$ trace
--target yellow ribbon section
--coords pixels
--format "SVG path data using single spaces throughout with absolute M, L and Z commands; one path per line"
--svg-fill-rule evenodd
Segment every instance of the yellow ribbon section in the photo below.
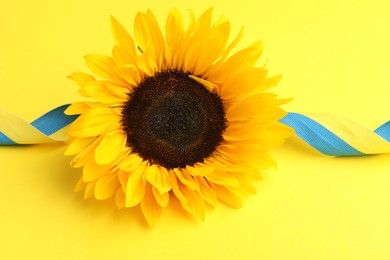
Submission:
M 30 124 L 25 121 L 19 117 L 1 109 L 0 110 L 0 132 L 1 132 L 13 141 L 18 144 L 34 144 L 54 142 L 63 141 L 65 140 L 64 129 L 61 129 L 55 133 L 49 136 L 45 135 Z

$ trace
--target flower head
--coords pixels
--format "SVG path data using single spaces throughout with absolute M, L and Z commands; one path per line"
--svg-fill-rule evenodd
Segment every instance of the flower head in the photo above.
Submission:
M 186 211 L 203 220 L 205 213 L 205 204 L 216 205 L 219 200 L 233 207 L 241 207 L 243 197 L 256 192 L 251 182 L 259 178 L 259 170 L 273 166 L 275 162 L 266 154 L 270 148 L 281 144 L 290 131 L 286 126 L 278 122 L 286 113 L 278 106 L 286 102 L 269 93 L 264 92 L 278 83 L 280 76 L 266 78 L 267 70 L 255 66 L 263 47 L 261 42 L 256 42 L 232 55 L 231 51 L 242 38 L 242 31 L 229 43 L 230 24 L 226 18 L 222 17 L 212 24 L 212 9 L 208 9 L 197 20 L 191 10 L 189 25 L 185 28 L 182 14 L 174 8 L 168 16 L 163 34 L 152 12 L 138 13 L 135 19 L 134 34 L 135 40 L 114 17 L 111 22 L 115 43 L 111 56 L 89 55 L 84 58 L 93 75 L 80 72 L 74 73 L 68 77 L 80 85 L 80 94 L 93 100 L 73 104 L 67 109 L 66 114 L 81 114 L 68 130 L 70 142 L 65 154 L 76 154 L 71 163 L 72 167 L 83 167 L 83 173 L 76 190 L 85 189 L 85 198 L 94 196 L 98 199 L 105 199 L 114 196 L 118 208 L 140 206 L 148 223 L 152 226 L 172 196 L 176 197 Z

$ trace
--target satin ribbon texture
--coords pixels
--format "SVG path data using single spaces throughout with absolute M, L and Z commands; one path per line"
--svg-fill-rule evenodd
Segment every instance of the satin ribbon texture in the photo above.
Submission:
M 290 112 L 279 121 L 293 128 L 298 136 L 312 147 L 324 154 L 332 156 L 350 156 L 374 154 L 390 153 L 390 120 L 373 131 L 351 120 L 334 115 L 324 114 L 302 114 Z M 52 110 L 30 123 L 28 123 L 19 117 L 0 109 L 0 145 L 22 145 L 64 141 L 66 139 L 64 133 L 68 125 L 78 117 L 65 115 L 64 112 L 69 105 L 63 105 Z

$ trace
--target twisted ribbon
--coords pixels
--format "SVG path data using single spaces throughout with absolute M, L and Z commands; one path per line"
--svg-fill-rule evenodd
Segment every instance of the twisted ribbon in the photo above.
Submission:
M 351 156 L 373 154 L 390 153 L 390 120 L 373 131 L 353 121 L 333 115 L 315 114 L 306 115 L 290 112 L 279 121 L 293 128 L 298 136 L 307 143 L 322 153 L 332 156 Z M 22 119 L 14 115 L 0 109 L 0 145 L 9 145 L 32 144 L 63 141 L 65 140 L 64 132 L 67 126 L 75 120 L 78 116 L 68 116 L 63 113 L 69 105 L 64 105 L 50 111 L 32 122 L 28 123 Z
M 22 119 L 10 113 L 0 109 L 0 145 L 36 144 L 41 143 L 64 141 L 66 139 L 64 133 L 65 128 L 77 118 L 77 116 L 69 116 L 64 114 L 64 112 L 69 105 L 63 105 L 52 110 L 30 123 L 28 123 Z

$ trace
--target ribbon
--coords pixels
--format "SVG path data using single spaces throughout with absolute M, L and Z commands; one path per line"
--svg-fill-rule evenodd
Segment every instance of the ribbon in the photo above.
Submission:
M 322 114 L 302 114 L 290 112 L 279 121 L 293 128 L 298 136 L 307 143 L 322 153 L 332 156 L 350 156 L 374 154 L 390 153 L 390 120 L 373 131 L 351 120 L 334 115 Z M 69 104 L 54 109 L 35 120 L 30 124 L 16 116 L 0 109 L 0 145 L 9 145 L 32 144 L 63 141 L 65 140 L 64 132 L 68 125 L 78 117 L 65 115 L 64 112 Z
M 64 114 L 64 112 L 69 105 L 63 105 L 52 110 L 35 120 L 30 124 L 18 117 L 10 113 L 0 109 L 0 145 L 36 144 L 43 143 L 64 141 L 66 139 L 64 133 L 67 126 L 75 120 L 78 116 L 69 116 Z
M 350 156 L 374 154 L 390 153 L 390 121 L 389 121 L 373 131 L 351 120 L 334 115 L 326 114 L 311 114 L 305 115 L 291 112 L 279 121 L 293 128 L 299 137 L 314 148 L 327 155 L 334 156 Z

